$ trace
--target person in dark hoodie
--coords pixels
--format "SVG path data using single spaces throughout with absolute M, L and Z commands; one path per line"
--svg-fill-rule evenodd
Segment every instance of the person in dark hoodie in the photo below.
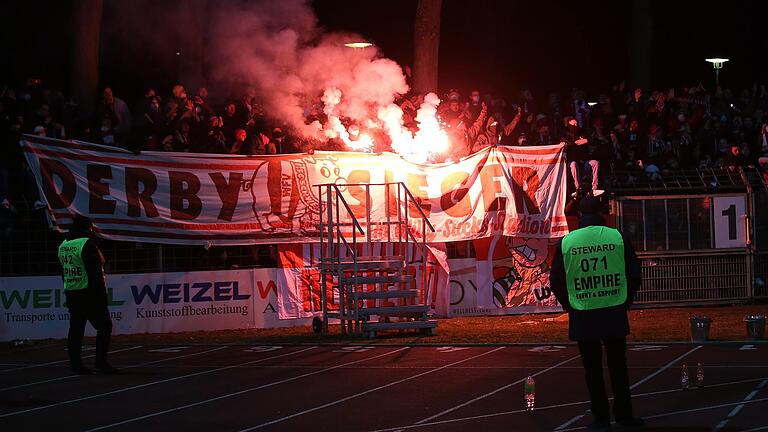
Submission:
M 83 338 L 86 325 L 88 321 L 96 330 L 95 369 L 104 374 L 114 374 L 119 372 L 107 362 L 107 355 L 112 329 L 112 323 L 108 307 L 108 296 L 105 284 L 104 258 L 92 237 L 92 224 L 90 220 L 77 215 L 58 250 L 58 255 L 63 271 L 62 276 L 70 321 L 67 344 L 68 354 L 72 372 L 79 375 L 92 373 L 83 364 L 81 356 Z
M 569 315 L 569 339 L 577 341 L 584 369 L 594 420 L 588 430 L 607 431 L 611 429 L 609 403 L 603 378 L 602 353 L 603 345 L 607 354 L 607 361 L 614 398 L 613 413 L 618 425 L 628 429 L 643 428 L 644 420 L 633 416 L 626 358 L 626 337 L 630 332 L 627 312 L 641 283 L 640 263 L 631 244 L 618 230 L 607 227 L 600 213 L 601 202 L 596 198 L 587 195 L 579 204 L 580 228 L 563 237 L 556 248 L 550 275 L 551 288 L 557 299 Z
M 474 153 L 486 147 L 499 145 L 504 138 L 512 135 L 520 120 L 521 112 L 519 109 L 511 121 L 505 125 L 501 119 L 501 114 L 488 115 L 488 108 L 486 104 L 482 102 L 482 109 L 478 117 L 467 131 L 470 153 Z

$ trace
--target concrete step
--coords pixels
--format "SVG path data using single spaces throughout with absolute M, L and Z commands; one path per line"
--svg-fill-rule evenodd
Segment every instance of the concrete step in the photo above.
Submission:
M 404 258 L 401 256 L 396 255 L 392 256 L 386 255 L 384 256 L 358 256 L 357 259 L 358 263 L 363 262 L 383 261 L 392 260 L 397 260 L 402 261 Z M 320 264 L 333 263 L 338 261 L 342 263 L 350 263 L 354 260 L 350 257 L 346 257 L 338 259 L 333 257 L 325 258 L 320 260 Z
M 362 315 L 396 316 L 412 315 L 419 314 L 426 314 L 429 309 L 427 305 L 409 305 L 405 306 L 388 306 L 376 307 L 360 308 L 358 312 Z
M 391 221 L 371 221 L 371 225 L 374 226 L 397 225 L 401 225 L 405 223 L 405 221 L 389 220 Z M 338 222 L 334 221 L 334 227 L 338 225 L 343 227 L 350 226 L 355 226 L 354 222 Z M 364 219 L 358 219 L 358 223 L 363 227 L 365 227 L 366 223 Z M 327 228 L 329 225 L 326 220 L 327 219 L 324 214 L 324 227 L 327 234 Z
M 362 261 L 358 260 L 356 267 L 359 270 L 395 270 L 404 268 L 404 263 L 402 259 L 396 259 L 388 260 L 380 259 L 378 260 L 370 260 Z M 319 263 L 318 268 L 322 270 L 327 270 L 331 271 L 335 270 L 339 267 L 344 270 L 355 269 L 355 264 L 352 260 L 345 260 L 339 263 L 325 262 Z
M 339 283 L 344 284 L 359 284 L 392 283 L 405 283 L 412 282 L 415 278 L 411 275 L 395 275 L 391 276 L 359 276 L 343 277 L 339 278 Z
M 418 295 L 418 290 L 412 289 L 408 289 L 406 290 L 394 290 L 382 291 L 364 292 L 360 292 L 357 294 L 359 300 L 372 299 L 406 298 L 415 297 Z

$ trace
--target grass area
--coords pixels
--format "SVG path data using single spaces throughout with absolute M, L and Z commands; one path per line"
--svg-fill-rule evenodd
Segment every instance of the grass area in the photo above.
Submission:
M 422 343 L 429 344 L 455 344 L 568 342 L 568 314 L 530 314 L 527 315 L 466 317 L 439 319 L 438 336 L 423 336 L 412 333 L 394 333 L 384 334 L 374 339 L 364 339 L 365 343 L 382 344 Z M 630 310 L 631 341 L 690 341 L 690 318 L 695 315 L 709 316 L 713 321 L 710 332 L 710 339 L 720 341 L 746 340 L 746 326 L 743 320 L 745 315 L 760 314 L 768 315 L 768 305 L 744 305 L 738 306 L 695 308 L 663 308 Z M 146 335 L 115 336 L 115 342 L 136 343 L 251 343 L 285 344 L 292 343 L 359 343 L 361 339 L 341 338 L 338 326 L 332 326 L 329 335 L 316 335 L 307 326 L 287 328 L 220 331 Z
M 437 336 L 424 336 L 413 333 L 386 333 L 374 339 L 341 338 L 338 326 L 332 326 L 329 335 L 314 334 L 309 326 L 272 329 L 236 330 L 159 334 L 122 335 L 113 337 L 114 343 L 125 344 L 320 344 L 333 344 L 432 344 L 437 345 L 466 344 L 543 343 L 559 343 L 568 342 L 568 314 L 532 314 L 526 315 L 447 318 L 439 320 Z M 628 341 L 641 342 L 667 342 L 690 341 L 690 318 L 695 315 L 707 316 L 713 320 L 710 332 L 710 341 L 746 341 L 746 327 L 744 315 L 768 315 L 768 305 L 739 305 L 737 306 L 638 309 L 630 311 L 631 334 Z

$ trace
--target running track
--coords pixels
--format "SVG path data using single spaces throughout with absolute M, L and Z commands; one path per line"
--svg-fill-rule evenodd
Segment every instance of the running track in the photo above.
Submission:
M 296 431 L 580 431 L 591 421 L 578 351 L 574 345 L 478 346 L 199 346 L 152 346 L 124 345 L 112 347 L 111 362 L 124 372 L 118 376 L 70 376 L 62 343 L 0 351 L 0 431 L 55 429 L 59 431 L 137 430 Z M 647 419 L 648 430 L 669 431 L 768 431 L 768 344 L 738 344 L 708 345 L 675 344 L 665 345 L 630 345 L 628 355 L 635 413 Z M 680 389 L 681 364 L 689 364 L 693 380 L 697 361 L 705 364 L 705 388 L 685 391 Z M 536 409 L 531 413 L 522 411 L 522 380 L 530 373 L 536 377 Z

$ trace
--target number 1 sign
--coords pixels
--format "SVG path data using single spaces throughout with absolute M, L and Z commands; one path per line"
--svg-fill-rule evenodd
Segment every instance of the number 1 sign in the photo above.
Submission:
M 715 248 L 742 248 L 746 246 L 745 220 L 746 216 L 746 197 L 742 195 L 738 196 L 716 196 L 713 200 L 713 212 Z

